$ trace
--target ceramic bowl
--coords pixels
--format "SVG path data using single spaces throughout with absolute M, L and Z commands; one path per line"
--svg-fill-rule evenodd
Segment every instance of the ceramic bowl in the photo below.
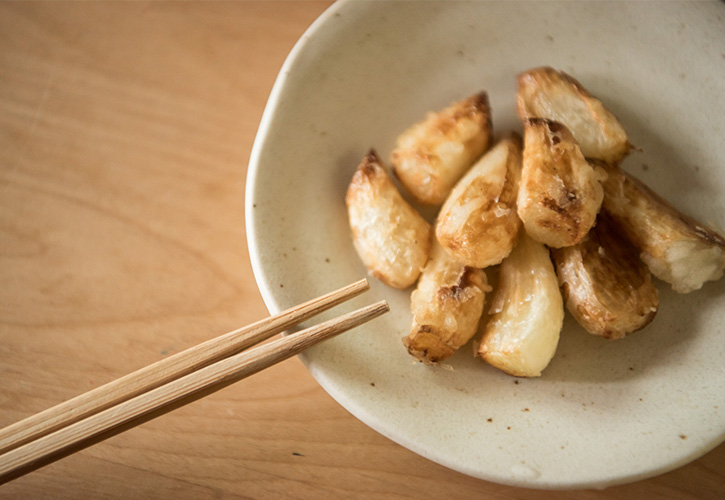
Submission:
M 515 112 L 516 75 L 527 68 L 548 65 L 572 74 L 615 113 L 641 151 L 631 154 L 622 165 L 689 215 L 725 228 L 725 116 L 723 112 L 725 43 L 722 31 L 725 10 L 719 2 L 350 2 L 336 3 L 306 32 L 287 59 L 272 91 L 255 141 L 247 178 L 246 219 L 251 260 L 261 294 L 272 313 L 360 279 L 367 274 L 353 247 L 344 202 L 345 190 L 360 159 L 372 146 L 386 159 L 398 134 L 429 112 L 483 89 L 489 93 L 496 135 L 522 128 Z M 372 289 L 345 308 L 349 309 L 386 298 L 392 308 L 389 314 L 306 352 L 301 358 L 321 386 L 347 410 L 378 432 L 417 453 L 454 470 L 486 480 L 531 488 L 584 488 L 603 487 L 649 477 L 686 464 L 720 444 L 725 436 L 725 279 L 681 296 L 659 281 L 661 309 L 650 327 L 613 343 L 586 333 L 567 315 L 556 356 L 540 378 L 520 379 L 505 375 L 473 357 L 470 344 L 437 368 L 414 362 L 400 342 L 410 329 L 409 291 L 392 290 L 371 277 Z

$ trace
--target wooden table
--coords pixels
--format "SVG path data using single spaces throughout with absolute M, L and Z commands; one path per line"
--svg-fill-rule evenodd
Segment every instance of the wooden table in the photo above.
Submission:
M 30 3 L 0 3 L 0 389 L 0 426 L 11 423 L 201 341 L 264 317 L 267 313 L 255 284 L 246 247 L 243 206 L 246 167 L 255 133 L 278 69 L 299 36 L 327 6 L 328 2 L 119 3 Z M 348 414 L 318 386 L 299 361 L 294 358 L 211 396 L 0 487 L 1 498 L 301 498 L 593 498 L 720 498 L 725 492 L 725 445 L 681 469 L 646 481 L 600 491 L 538 492 L 488 483 L 442 468 L 385 439 Z

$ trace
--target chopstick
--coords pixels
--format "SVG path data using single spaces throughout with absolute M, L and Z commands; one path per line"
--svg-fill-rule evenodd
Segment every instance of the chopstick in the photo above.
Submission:
M 5 450 L 0 457 L 0 483 L 6 482 L 207 395 L 283 360 L 293 356 L 318 343 L 381 315 L 389 310 L 387 303 L 382 301 L 248 350 L 242 350 L 361 293 L 370 287 L 365 279 L 266 319 L 216 338 L 165 359 L 1 430 Z M 74 402 L 78 402 L 80 409 L 76 408 Z
M 363 279 L 334 291 L 237 330 L 228 333 L 176 354 L 37 414 L 27 418 L 0 430 L 0 454 L 110 407 L 118 403 L 180 377 L 197 369 L 241 351 L 356 296 L 369 289 L 369 283 Z

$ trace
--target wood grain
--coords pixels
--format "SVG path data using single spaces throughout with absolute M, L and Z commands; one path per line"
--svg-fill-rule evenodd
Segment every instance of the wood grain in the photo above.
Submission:
M 0 425 L 5 426 L 190 346 L 264 317 L 267 313 L 254 283 L 245 242 L 243 208 L 245 172 L 254 135 L 277 72 L 296 40 L 327 6 L 327 2 L 67 2 L 60 3 L 0 3 L 0 378 Z M 292 359 L 215 394 L 0 487 L 1 498 L 284 498 L 307 499 L 336 498 L 521 498 L 721 498 L 725 490 L 725 445 L 694 462 L 657 478 L 600 491 L 540 492 L 498 485 L 467 477 L 432 463 L 385 439 L 352 417 L 319 387 L 298 360 Z

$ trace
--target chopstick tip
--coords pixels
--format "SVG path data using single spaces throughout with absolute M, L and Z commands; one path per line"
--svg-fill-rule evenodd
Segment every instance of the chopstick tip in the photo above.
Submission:
M 384 314 L 390 311 L 389 303 L 385 300 L 380 301 L 372 304 L 368 307 L 373 313 L 373 318 Z

